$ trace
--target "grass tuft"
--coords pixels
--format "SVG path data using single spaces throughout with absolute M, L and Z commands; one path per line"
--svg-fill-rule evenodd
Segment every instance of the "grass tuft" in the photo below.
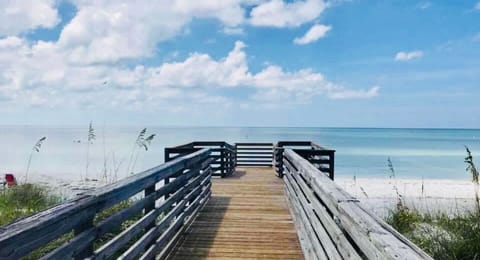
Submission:
M 464 161 L 467 165 L 467 171 L 471 173 L 475 191 L 474 197 L 476 206 L 475 210 L 467 212 L 458 212 L 454 215 L 448 215 L 443 213 L 431 214 L 421 214 L 417 209 L 398 206 L 390 212 L 386 219 L 389 224 L 421 248 L 435 259 L 457 260 L 480 259 L 480 208 L 478 192 L 479 188 L 479 173 L 474 163 L 471 151 L 466 146 L 467 156 Z M 422 180 L 422 194 L 424 189 Z M 389 162 L 389 168 L 393 168 Z
M 39 185 L 27 183 L 28 184 L 20 184 L 4 190 L 0 192 L 0 225 L 5 225 L 19 218 L 31 215 L 58 203 L 61 202 L 61 198 L 52 194 L 44 187 Z

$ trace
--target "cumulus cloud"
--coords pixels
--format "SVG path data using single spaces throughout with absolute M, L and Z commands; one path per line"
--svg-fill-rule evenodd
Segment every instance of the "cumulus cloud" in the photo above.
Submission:
M 0 3 L 0 36 L 10 36 L 17 35 L 24 32 L 38 28 L 51 28 L 58 24 L 60 20 L 57 10 L 55 6 L 56 0 L 38 0 L 32 1 L 10 0 L 2 0 Z
M 377 95 L 377 90 L 357 91 L 337 85 L 325 79 L 323 75 L 310 69 L 287 71 L 277 65 L 268 65 L 255 74 L 251 71 L 247 62 L 246 44 L 238 40 L 231 51 L 224 58 L 216 59 L 205 53 L 194 53 L 182 61 L 164 63 L 158 66 L 146 67 L 140 64 L 132 68 L 109 64 L 86 64 L 70 63 L 69 53 L 60 49 L 58 45 L 48 42 L 39 42 L 32 44 L 17 37 L 10 37 L 0 40 L 0 95 L 2 100 L 12 101 L 18 104 L 55 107 L 72 106 L 95 106 L 98 100 L 103 100 L 102 105 L 114 107 L 130 107 L 138 109 L 142 107 L 154 108 L 160 104 L 166 105 L 178 102 L 187 103 L 187 106 L 219 102 L 227 107 L 233 103 L 228 97 L 219 94 L 218 89 L 233 88 L 243 88 L 252 90 L 250 98 L 241 102 L 256 102 L 261 100 L 263 104 L 273 104 L 282 102 L 293 103 L 306 103 L 316 96 L 322 95 L 332 98 L 369 98 Z M 48 66 L 44 63 L 48 59 Z
M 417 59 L 423 57 L 424 53 L 421 51 L 412 51 L 410 52 L 398 52 L 395 57 L 395 60 L 398 61 L 408 61 L 413 59 Z
M 31 6 L 46 4 L 55 12 L 44 11 L 41 16 L 29 21 L 15 29 L 0 25 L 0 30 L 9 35 L 0 39 L 0 103 L 10 102 L 14 105 L 60 107 L 94 107 L 100 105 L 114 108 L 151 109 L 162 107 L 175 110 L 180 108 L 176 104 L 184 104 L 182 110 L 187 107 L 220 104 L 228 108 L 234 101 L 219 90 L 238 88 L 248 89 L 249 96 L 238 102 L 245 104 L 261 101 L 262 104 L 289 103 L 305 103 L 320 95 L 331 98 L 369 98 L 375 96 L 378 90 L 357 90 L 346 88 L 329 81 L 319 72 L 308 68 L 290 71 L 272 64 L 267 65 L 257 72 L 252 72 L 247 62 L 246 44 L 240 41 L 236 42 L 231 51 L 222 58 L 216 59 L 205 53 L 192 53 L 187 58 L 154 66 L 135 65 L 135 62 L 145 57 L 154 56 L 159 42 L 174 38 L 183 31 L 194 18 L 213 18 L 221 22 L 225 33 L 236 34 L 243 33 L 242 26 L 248 23 L 257 26 L 292 27 L 315 19 L 325 8 L 323 1 L 313 0 L 286 2 L 275 0 L 221 0 L 204 1 L 170 0 L 148 1 L 71 0 L 78 12 L 61 31 L 57 41 L 30 41 L 15 34 L 39 27 L 52 27 L 59 22 L 53 1 L 39 1 Z M 315 25 L 299 40 L 299 44 L 320 39 L 330 28 Z M 268 22 L 269 15 L 278 15 L 282 19 Z M 247 6 L 253 6 L 250 18 L 246 14 Z M 0 5 L 13 4 L 24 1 L 11 2 L 0 2 Z M 28 17 L 28 9 L 24 8 L 22 16 Z
M 321 0 L 299 0 L 291 2 L 286 2 L 282 0 L 222 0 L 200 1 L 178 0 L 161 0 L 157 1 L 139 0 L 134 2 L 126 0 L 111 1 L 107 0 L 77 0 L 73 2 L 77 9 L 77 14 L 62 30 L 58 43 L 62 48 L 70 50 L 69 61 L 77 63 L 112 63 L 124 59 L 142 58 L 154 55 L 158 43 L 172 38 L 181 33 L 193 18 L 214 18 L 221 22 L 224 27 L 223 33 L 234 35 L 243 34 L 243 26 L 247 24 L 256 26 L 291 27 L 298 26 L 318 18 L 327 5 Z M 247 18 L 247 10 L 250 8 L 251 10 Z
M 287 27 L 297 26 L 315 19 L 322 13 L 326 5 L 322 0 L 299 0 L 287 3 L 281 0 L 218 0 L 200 1 L 178 0 L 161 0 L 157 1 L 143 0 L 134 1 L 124 0 L 113 1 L 107 0 L 71 0 L 77 11 L 74 17 L 61 31 L 57 45 L 61 50 L 68 50 L 68 60 L 72 63 L 90 64 L 111 63 L 131 59 L 139 59 L 156 55 L 158 43 L 171 39 L 185 31 L 189 23 L 196 18 L 212 18 L 218 20 L 222 25 L 226 34 L 238 35 L 243 33 L 243 27 L 247 24 L 255 26 L 264 26 Z M 22 1 L 7 0 L 0 2 L 0 35 L 9 36 L 16 35 L 24 31 L 40 27 L 51 28 L 59 23 L 59 19 L 54 0 Z M 246 11 L 251 9 L 250 14 Z
M 296 38 L 294 39 L 294 43 L 299 45 L 303 45 L 311 43 L 316 41 L 326 36 L 327 32 L 331 30 L 331 28 L 333 27 L 319 24 L 314 24 L 302 37 Z
M 233 50 L 224 58 L 218 61 L 211 58 L 208 54 L 194 53 L 190 55 L 187 59 L 181 62 L 164 63 L 160 66 L 151 68 L 147 71 L 148 76 L 147 85 L 154 87 L 160 87 L 167 86 L 188 88 L 195 87 L 220 87 L 218 86 L 228 87 L 244 85 L 249 78 L 248 66 L 246 62 L 246 53 L 242 50 L 246 45 L 242 42 L 236 42 Z
M 255 26 L 284 27 L 295 27 L 314 20 L 325 10 L 326 4 L 321 0 L 311 0 L 287 2 L 280 0 L 270 0 L 253 8 L 250 13 L 250 23 Z
M 115 1 L 103 0 L 78 0 L 73 2 L 78 10 L 75 16 L 63 29 L 58 43 L 62 48 L 70 50 L 69 58 L 71 62 L 80 63 L 112 63 L 124 59 L 130 59 L 147 57 L 155 55 L 156 47 L 158 43 L 172 38 L 182 33 L 193 18 L 211 18 L 216 19 L 224 25 L 227 33 L 238 33 L 241 29 L 241 25 L 245 23 L 245 5 L 254 4 L 252 0 L 220 0 L 204 1 L 174 0 L 161 0 L 157 1 L 141 0 L 136 1 L 122 0 Z

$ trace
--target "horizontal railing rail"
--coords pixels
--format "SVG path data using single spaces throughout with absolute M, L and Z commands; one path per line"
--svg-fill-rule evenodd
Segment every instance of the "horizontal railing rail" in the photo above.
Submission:
M 382 220 L 363 207 L 358 200 L 346 192 L 306 159 L 301 156 L 297 151 L 287 148 L 282 151 L 283 169 L 286 195 L 300 240 L 303 251 L 306 259 L 433 259 Z
M 313 142 L 309 141 L 280 141 L 275 145 L 274 150 L 274 156 L 275 168 L 276 172 L 279 177 L 283 177 L 283 151 L 288 148 L 292 149 L 298 154 L 302 157 L 307 160 L 319 170 L 329 176 L 333 181 L 334 176 L 335 150 L 327 149 Z
M 167 162 L 174 159 L 197 151 L 204 148 L 209 148 L 211 152 L 210 156 L 214 159 L 211 164 L 212 170 L 212 175 L 215 176 L 227 177 L 233 173 L 237 162 L 236 152 L 234 146 L 226 142 L 220 141 L 197 141 L 186 144 L 173 147 L 169 147 L 165 148 L 165 162 Z
M 270 167 L 273 166 L 273 143 L 235 143 L 235 147 L 237 159 L 237 166 L 266 166 Z
M 180 235 L 191 222 L 210 196 L 211 178 L 212 171 L 210 165 L 212 161 L 210 149 L 202 149 L 193 153 L 180 157 L 154 168 L 131 176 L 115 183 L 84 194 L 74 199 L 58 205 L 0 228 L 0 259 L 17 259 L 29 255 L 33 250 L 51 248 L 48 252 L 43 253 L 42 259 L 66 259 L 70 258 L 81 259 L 104 259 L 114 257 L 122 259 L 149 259 L 154 255 L 166 256 Z

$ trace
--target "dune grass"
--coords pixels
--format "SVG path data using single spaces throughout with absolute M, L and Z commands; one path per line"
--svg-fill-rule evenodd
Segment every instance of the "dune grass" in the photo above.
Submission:
M 48 189 L 42 186 L 34 184 L 22 184 L 0 191 L 0 226 L 8 224 L 16 220 L 36 213 L 49 207 L 59 203 L 63 200 L 59 197 L 51 194 Z M 73 231 L 72 231 L 35 250 L 23 259 L 38 259 L 47 254 L 73 237 Z M 130 199 L 122 202 L 97 214 L 93 222 L 97 223 L 118 212 L 132 205 L 134 200 Z M 95 249 L 125 229 L 130 225 L 141 217 L 141 213 L 131 219 L 124 222 L 118 229 L 106 234 L 94 244 Z
M 480 215 L 475 212 L 472 212 L 451 216 L 444 214 L 433 215 L 421 214 L 415 209 L 404 208 L 392 210 L 387 218 L 387 222 L 430 255 L 435 259 L 453 259 L 457 260 L 464 259 L 480 259 Z
M 457 260 L 480 259 L 480 211 L 478 191 L 479 189 L 479 173 L 476 167 L 470 150 L 466 146 L 467 156 L 464 161 L 467 165 L 467 170 L 471 175 L 474 188 L 475 210 L 448 215 L 443 213 L 431 214 L 422 214 L 417 209 L 408 207 L 403 204 L 399 204 L 390 212 L 386 219 L 389 224 L 421 248 L 435 259 Z M 397 193 L 398 199 L 401 200 L 401 196 Z
M 50 193 L 47 188 L 39 185 L 27 183 L 28 184 L 20 184 L 4 190 L 0 191 L 0 225 L 5 225 L 19 218 L 34 214 L 35 213 L 60 202 L 61 202 L 61 198 Z

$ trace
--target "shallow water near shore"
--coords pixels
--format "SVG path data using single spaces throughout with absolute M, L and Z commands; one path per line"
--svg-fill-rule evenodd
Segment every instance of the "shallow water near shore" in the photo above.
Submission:
M 465 145 L 470 147 L 475 157 L 480 155 L 480 130 L 470 129 L 380 129 L 358 128 L 288 128 L 234 127 L 147 127 L 148 133 L 157 134 L 148 151 L 138 150 L 138 160 L 134 168 L 136 172 L 162 164 L 164 155 L 163 149 L 168 146 L 178 145 L 196 140 L 224 140 L 230 142 L 242 142 L 294 140 L 311 140 L 325 147 L 336 150 L 336 176 L 348 178 L 353 176 L 375 178 L 386 178 L 389 174 L 386 158 L 391 157 L 398 178 L 411 178 L 468 180 L 471 176 L 464 170 Z M 39 175 L 65 180 L 78 180 L 86 173 L 88 127 L 68 126 L 0 126 L 0 173 L 12 172 L 19 176 L 24 176 L 29 155 L 35 142 L 43 136 L 48 137 L 38 153 L 34 153 L 29 174 L 33 179 Z M 96 139 L 90 147 L 88 178 L 101 179 L 104 173 L 112 177 L 117 167 L 117 179 L 127 176 L 127 169 L 137 135 L 143 127 L 102 127 L 94 124 Z

